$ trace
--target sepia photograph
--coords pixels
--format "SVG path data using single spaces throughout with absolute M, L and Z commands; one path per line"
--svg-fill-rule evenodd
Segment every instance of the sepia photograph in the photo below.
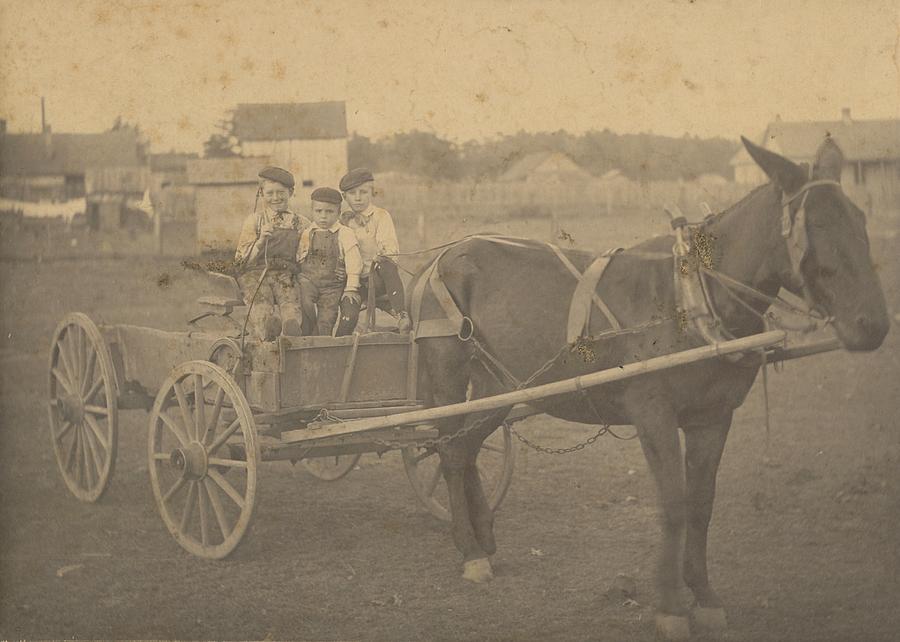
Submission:
M 398 641 L 891 641 L 900 638 L 900 4 L 897 0 L 461 0 L 44 0 L 0 1 L 0 639 Z

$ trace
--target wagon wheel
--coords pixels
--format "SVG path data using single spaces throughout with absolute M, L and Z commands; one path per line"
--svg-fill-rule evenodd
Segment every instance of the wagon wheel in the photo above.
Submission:
M 225 558 L 239 544 L 251 521 L 256 494 L 258 462 L 260 458 L 255 421 L 246 399 L 234 380 L 220 366 L 204 361 L 191 361 L 177 366 L 162 385 L 151 411 L 148 446 L 151 484 L 163 521 L 181 547 L 198 556 L 213 559 Z
M 49 413 L 52 442 L 57 462 L 67 487 L 79 499 L 86 502 L 96 502 L 105 491 L 113 474 L 117 450 L 118 410 L 115 371 L 108 348 L 96 325 L 83 313 L 73 313 L 66 316 L 56 328 L 51 346 L 49 366 Z
M 323 457 L 303 458 L 302 464 L 308 473 L 321 480 L 328 481 L 336 481 L 341 479 L 351 472 L 361 457 L 360 453 L 355 454 L 341 455 Z
M 437 518 L 446 521 L 450 521 L 449 502 L 446 485 L 442 480 L 439 457 L 434 448 L 409 448 L 402 449 L 403 464 L 410 482 L 421 505 Z M 504 425 L 500 429 L 493 432 L 483 443 L 477 458 L 477 464 L 483 487 L 492 511 L 496 510 L 502 502 L 509 487 L 514 469 L 516 453 L 508 426 Z
M 208 361 L 219 366 L 224 370 L 235 380 L 242 391 L 245 390 L 245 383 L 244 360 L 240 344 L 234 339 L 228 337 L 224 337 L 215 341 L 211 346 Z

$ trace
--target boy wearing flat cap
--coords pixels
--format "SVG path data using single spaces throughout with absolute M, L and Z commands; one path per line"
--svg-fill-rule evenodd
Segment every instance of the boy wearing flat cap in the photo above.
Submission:
M 237 278 L 246 303 L 250 306 L 249 324 L 251 333 L 264 342 L 273 340 L 280 334 L 299 336 L 302 331 L 302 312 L 300 299 L 294 276 L 300 233 L 310 224 L 309 220 L 290 211 L 288 207 L 294 186 L 294 179 L 290 172 L 278 167 L 267 167 L 259 172 L 259 186 L 257 198 L 262 198 L 264 205 L 260 212 L 256 209 L 245 220 L 239 237 L 235 259 L 241 270 Z M 274 310 L 278 306 L 280 318 Z
M 303 313 L 303 334 L 332 336 L 339 313 L 343 322 L 337 325 L 342 334 L 350 334 L 356 325 L 349 327 L 349 319 L 358 317 L 361 300 L 359 292 L 360 276 L 363 266 L 356 235 L 339 221 L 342 197 L 339 191 L 326 187 L 315 189 L 311 195 L 312 225 L 302 232 L 297 253 L 298 275 Z
M 350 209 L 343 217 L 343 223 L 356 233 L 363 262 L 360 291 L 362 297 L 367 297 L 369 288 L 373 289 L 376 302 L 379 296 L 387 295 L 389 307 L 385 310 L 398 320 L 398 329 L 403 332 L 410 330 L 410 322 L 405 310 L 403 285 L 395 261 L 400 249 L 392 217 L 385 209 L 375 206 L 372 202 L 374 190 L 374 177 L 368 169 L 358 168 L 352 170 L 341 179 L 339 186 Z M 356 326 L 357 318 L 342 319 L 342 324 Z

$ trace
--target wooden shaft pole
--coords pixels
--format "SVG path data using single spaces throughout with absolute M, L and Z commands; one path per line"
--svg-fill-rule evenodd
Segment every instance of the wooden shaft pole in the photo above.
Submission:
M 737 352 L 764 348 L 784 341 L 786 335 L 785 331 L 776 330 L 716 344 L 704 346 L 604 370 L 568 379 L 474 400 L 383 417 L 376 417 L 314 427 L 303 430 L 291 431 L 290 435 L 282 434 L 282 439 L 289 441 L 305 441 L 322 437 L 411 424 L 425 423 L 459 415 L 492 410 L 567 393 L 661 370 Z

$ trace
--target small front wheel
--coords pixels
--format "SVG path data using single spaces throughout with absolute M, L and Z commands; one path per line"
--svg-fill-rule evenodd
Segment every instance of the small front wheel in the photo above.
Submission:
M 197 556 L 220 560 L 230 554 L 240 542 L 251 522 L 256 495 L 258 462 L 260 457 L 255 421 L 246 399 L 232 376 L 219 366 L 205 361 L 190 361 L 177 366 L 162 385 L 151 411 L 148 446 L 150 479 L 155 498 L 162 518 L 171 534 L 182 547 Z
M 341 479 L 352 471 L 362 455 L 358 453 L 357 454 L 326 456 L 328 457 L 320 457 L 306 458 L 302 460 L 302 464 L 307 472 L 318 479 L 325 481 L 336 481 Z

